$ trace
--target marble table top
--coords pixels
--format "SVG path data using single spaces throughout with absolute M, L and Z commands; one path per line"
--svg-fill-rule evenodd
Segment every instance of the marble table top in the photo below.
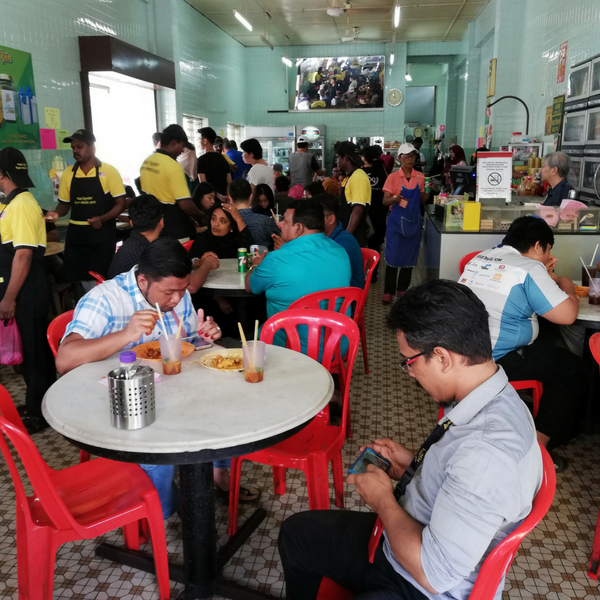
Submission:
M 199 364 L 202 352 L 196 352 L 182 361 L 182 373 L 175 376 L 164 376 L 155 386 L 156 419 L 151 425 L 139 430 L 120 430 L 111 425 L 108 387 L 98 382 L 111 370 L 119 366 L 118 354 L 105 360 L 80 366 L 59 379 L 46 393 L 43 404 L 43 414 L 53 428 L 66 437 L 95 447 L 127 452 L 165 453 L 196 452 L 203 450 L 229 448 L 262 440 L 288 431 L 308 421 L 327 405 L 334 391 L 333 378 L 322 365 L 303 354 L 268 344 L 263 382 L 255 384 L 246 383 L 243 372 L 221 372 L 208 369 Z M 147 363 L 160 372 L 162 368 L 161 363 Z
M 589 304 L 589 299 L 586 295 L 586 297 L 578 297 L 579 307 L 577 320 L 592 322 L 600 322 L 600 305 L 595 305 Z
M 245 281 L 246 273 L 239 273 L 237 259 L 221 259 L 219 269 L 209 272 L 207 279 L 202 287 L 209 289 L 238 290 L 245 290 Z

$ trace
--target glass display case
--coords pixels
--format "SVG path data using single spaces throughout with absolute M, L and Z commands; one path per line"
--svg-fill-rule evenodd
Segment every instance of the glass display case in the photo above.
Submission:
M 583 170 L 581 178 L 581 191 L 594 195 L 600 190 L 600 180 L 599 176 L 600 168 L 600 157 L 589 157 L 587 156 L 583 158 Z
M 513 153 L 513 165 L 521 162 L 525 164 L 528 164 L 529 159 L 535 157 L 541 158 L 543 154 L 543 143 L 523 143 L 521 144 L 509 144 L 507 149 Z
M 581 189 L 581 174 L 583 162 L 583 157 L 575 157 L 571 156 L 571 164 L 567 179 L 569 183 L 575 190 L 580 191 Z
M 489 231 L 493 230 L 500 229 L 501 212 L 502 210 L 501 208 L 492 206 L 487 206 L 483 205 L 481 209 L 481 213 L 480 230 L 485 231 Z
M 587 105 L 591 107 L 600 105 L 600 56 L 592 61 L 591 67 L 590 88 L 590 97 Z
M 589 109 L 588 114 L 586 132 L 586 147 L 593 146 L 600 146 L 600 107 L 597 108 Z
M 600 208 L 596 207 L 589 207 L 586 209 L 582 209 L 579 211 L 579 215 L 577 227 L 580 231 L 598 231 L 600 228 Z
M 565 99 L 565 103 L 569 103 L 585 99 L 587 99 L 590 94 L 590 82 L 591 62 L 587 62 L 576 67 L 571 68 L 568 78 L 567 90 Z
M 586 133 L 587 111 L 574 111 L 576 112 L 565 113 L 564 117 L 563 132 L 562 146 L 566 147 L 581 146 L 585 145 Z
M 560 209 L 556 206 L 539 206 L 539 213 L 540 217 L 544 219 L 549 226 L 553 229 L 557 228 L 559 221 Z

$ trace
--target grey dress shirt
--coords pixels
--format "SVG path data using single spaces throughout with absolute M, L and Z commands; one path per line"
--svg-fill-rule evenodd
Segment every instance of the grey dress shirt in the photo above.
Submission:
M 495 546 L 518 526 L 531 510 L 532 501 L 541 484 L 543 473 L 542 460 L 533 420 L 527 408 L 511 386 L 503 369 L 499 367 L 498 372 L 453 407 L 447 409 L 444 419 L 449 418 L 453 424 L 438 443 L 433 445 L 407 488 L 400 504 L 412 518 L 425 526 L 422 537 L 421 562 L 428 582 L 439 594 L 433 595 L 424 590 L 395 559 L 385 532 L 384 552 L 394 569 L 429 598 L 467 600 L 483 560 Z M 499 600 L 504 584 L 503 580 L 495 596 Z

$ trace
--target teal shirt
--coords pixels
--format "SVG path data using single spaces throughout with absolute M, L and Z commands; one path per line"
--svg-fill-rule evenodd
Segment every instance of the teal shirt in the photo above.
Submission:
M 269 318 L 278 313 L 287 310 L 290 304 L 308 294 L 323 290 L 350 286 L 351 274 L 350 260 L 344 248 L 334 241 L 326 237 L 324 233 L 319 233 L 302 236 L 286 243 L 278 250 L 268 253 L 259 266 L 251 273 L 249 281 L 251 291 L 255 294 L 265 293 L 267 301 L 267 314 Z

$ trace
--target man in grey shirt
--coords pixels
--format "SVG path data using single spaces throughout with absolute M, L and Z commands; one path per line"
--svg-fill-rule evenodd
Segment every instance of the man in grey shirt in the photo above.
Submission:
M 351 475 L 347 478 L 374 513 L 347 511 L 312 511 L 293 515 L 282 525 L 279 544 L 287 586 L 287 600 L 308 600 L 316 597 L 323 575 L 352 591 L 360 598 L 467 599 L 485 556 L 528 515 L 543 476 L 541 452 L 538 445 L 533 420 L 504 373 L 493 361 L 486 309 L 473 292 L 461 284 L 436 279 L 408 291 L 391 309 L 387 322 L 396 332 L 404 371 L 417 379 L 437 404 L 445 408 L 444 416 L 417 454 L 389 439 L 374 440 L 370 447 L 392 462 L 388 473 L 370 464 L 366 473 Z M 377 515 L 385 527 L 372 564 L 368 561 L 367 548 Z M 401 480 L 395 490 L 391 479 Z M 496 595 L 500 597 L 503 581 Z
M 315 156 L 308 151 L 309 143 L 308 137 L 303 136 L 299 136 L 297 142 L 297 152 L 289 154 L 289 168 L 291 180 L 291 188 L 300 183 L 304 188 L 313 181 L 313 174 L 321 175 L 325 175 L 325 170 L 320 168 L 319 164 Z

